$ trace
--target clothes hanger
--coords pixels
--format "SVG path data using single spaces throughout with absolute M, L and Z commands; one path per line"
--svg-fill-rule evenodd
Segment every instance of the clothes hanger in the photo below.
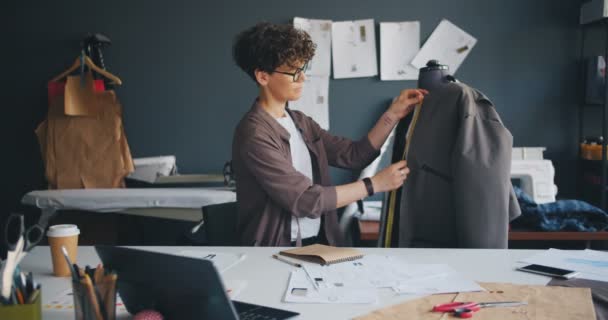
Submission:
M 111 80 L 111 84 L 121 85 L 122 83 L 121 79 L 109 72 L 98 67 L 88 56 L 84 56 L 84 64 L 88 66 L 92 70 L 98 73 Z M 64 78 L 81 66 L 81 57 L 78 57 L 72 66 L 59 75 L 53 78 L 50 82 L 56 82 Z

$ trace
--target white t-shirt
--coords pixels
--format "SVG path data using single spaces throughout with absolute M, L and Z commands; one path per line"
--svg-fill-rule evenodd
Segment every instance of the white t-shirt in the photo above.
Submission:
M 286 111 L 284 118 L 277 118 L 277 121 L 287 130 L 290 135 L 290 148 L 293 167 L 299 172 L 303 174 L 313 181 L 312 164 L 309 151 L 300 133 L 292 119 Z M 317 236 L 319 232 L 321 223 L 320 218 L 310 218 L 305 217 L 301 218 L 298 218 L 300 226 L 301 238 L 307 238 Z M 291 241 L 295 241 L 297 238 L 298 224 L 294 215 L 291 222 Z

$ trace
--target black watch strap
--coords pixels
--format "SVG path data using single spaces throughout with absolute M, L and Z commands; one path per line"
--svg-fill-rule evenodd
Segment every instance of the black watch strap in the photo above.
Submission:
M 361 180 L 364 182 L 368 195 L 368 196 L 372 196 L 374 193 L 373 185 L 371 179 L 368 177 L 364 178 Z

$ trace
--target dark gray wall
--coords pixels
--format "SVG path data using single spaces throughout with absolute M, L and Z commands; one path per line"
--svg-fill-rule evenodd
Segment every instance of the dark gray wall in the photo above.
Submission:
M 124 79 L 124 85 L 117 90 L 124 107 L 124 122 L 133 155 L 137 157 L 174 154 L 183 173 L 219 172 L 224 162 L 229 159 L 233 127 L 255 97 L 257 88 L 231 61 L 231 43 L 235 33 L 260 21 L 289 22 L 295 16 L 339 20 L 374 18 L 376 22 L 421 20 L 422 40 L 427 38 L 442 18 L 446 18 L 478 38 L 478 43 L 456 75 L 461 80 L 484 91 L 494 102 L 514 136 L 516 146 L 547 146 L 547 157 L 554 159 L 560 191 L 566 196 L 574 193 L 576 146 L 576 114 L 579 43 L 578 15 L 579 1 L 527 0 L 498 1 L 476 0 L 421 0 L 403 1 L 393 0 L 371 1 L 366 0 L 252 1 L 241 0 L 213 1 L 110 1 L 101 2 L 75 1 L 3 2 L 0 6 L 0 29 L 2 77 L 0 89 L 3 112 L 3 159 L 5 167 L 3 211 L 15 207 L 22 194 L 29 190 L 44 187 L 43 171 L 33 130 L 44 117 L 46 109 L 46 82 L 71 64 L 78 54 L 79 39 L 87 32 L 103 32 L 112 38 L 113 46 L 104 51 L 108 69 Z M 330 110 L 331 132 L 358 139 L 370 128 L 389 100 L 403 88 L 416 86 L 414 81 L 382 82 L 377 77 L 330 81 Z M 350 177 L 350 173 L 335 171 L 336 182 L 346 182 Z

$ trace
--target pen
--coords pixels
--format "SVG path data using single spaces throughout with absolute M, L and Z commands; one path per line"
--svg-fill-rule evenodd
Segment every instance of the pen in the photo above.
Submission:
M 96 319 L 100 319 L 105 320 L 105 317 L 101 313 L 101 307 L 93 286 L 91 279 L 88 274 L 85 273 L 80 283 L 84 286 L 84 290 L 86 290 L 83 295 L 87 296 L 95 314 Z
M 70 259 L 68 255 L 67 248 L 66 250 L 65 246 L 61 246 L 61 250 L 67 263 L 68 267 L 69 267 L 72 278 L 73 281 L 78 282 L 79 282 L 79 277 L 77 269 L 75 268 Z
M 302 267 L 302 265 L 298 263 L 290 261 L 277 255 L 278 254 L 273 254 L 273 258 L 277 259 L 278 260 L 286 263 L 293 266 L 298 267 Z
M 307 268 L 303 268 L 307 276 L 312 283 L 314 288 L 318 291 L 319 291 L 319 287 L 315 280 L 316 279 L 312 277 L 308 271 Z
M 95 270 L 94 275 L 94 279 L 93 279 L 95 284 L 99 284 L 101 282 L 104 275 L 104 270 L 102 265 L 100 264 L 99 263 L 97 267 Z
M 38 296 L 40 292 L 39 288 L 35 289 L 34 290 L 28 298 L 27 303 L 28 304 L 30 304 L 34 303 Z
M 24 297 L 22 292 L 19 288 L 15 288 L 16 295 L 18 304 L 25 304 L 25 302 Z

